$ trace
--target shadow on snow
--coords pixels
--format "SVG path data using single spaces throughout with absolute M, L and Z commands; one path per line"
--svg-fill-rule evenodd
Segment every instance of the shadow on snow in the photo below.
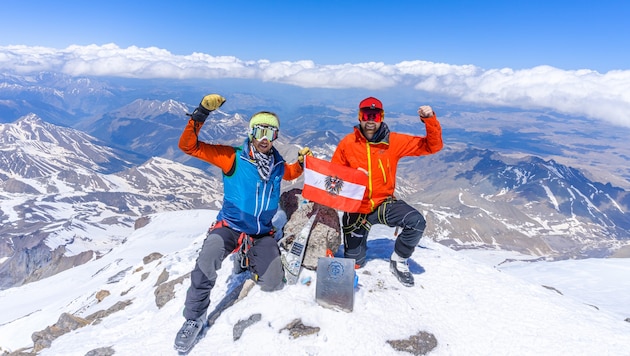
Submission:
M 394 246 L 395 240 L 384 238 L 378 239 L 369 239 L 367 243 L 366 262 L 378 259 L 389 262 Z M 421 274 L 425 272 L 425 269 L 411 258 L 408 261 L 410 272 L 413 274 Z M 343 245 L 341 245 L 334 257 L 344 258 L 343 253 L 344 249 Z M 423 246 L 417 246 L 419 248 L 424 248 Z

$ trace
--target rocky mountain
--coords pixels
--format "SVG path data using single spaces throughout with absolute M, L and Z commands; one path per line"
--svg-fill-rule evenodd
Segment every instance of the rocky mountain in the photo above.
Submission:
M 45 277 L 100 255 L 123 241 L 143 215 L 161 211 L 201 208 L 217 208 L 222 198 L 220 185 L 216 179 L 195 168 L 157 157 L 150 159 L 137 167 L 108 147 L 100 145 L 96 139 L 79 131 L 49 124 L 32 114 L 10 124 L 0 124 L 0 162 L 0 183 L 0 289 Z
M 605 257 L 628 245 L 630 238 L 630 195 L 627 190 L 590 180 L 580 171 L 551 160 L 546 160 L 533 156 L 517 157 L 502 155 L 494 151 L 459 147 L 449 147 L 434 156 L 407 161 L 401 165 L 400 175 L 406 179 L 404 185 L 413 189 L 401 189 L 401 195 L 408 201 L 418 202 L 418 207 L 429 216 L 429 234 L 433 239 L 456 249 L 471 248 L 504 249 L 559 259 L 587 257 Z
M 86 128 L 87 132 L 112 146 L 148 157 L 158 156 L 186 163 L 190 159 L 177 148 L 179 136 L 188 119 L 187 113 L 193 112 L 194 108 L 189 108 L 186 104 L 169 99 L 165 101 L 138 99 L 129 104 L 105 114 Z M 230 115 L 218 110 L 210 115 L 204 128 L 202 138 L 208 140 L 215 140 L 220 138 L 222 142 L 240 144 L 245 136 L 247 122 L 240 114 Z
M 10 122 L 29 113 L 34 113 L 52 123 L 65 126 L 72 126 L 82 119 L 91 116 L 96 112 L 106 111 L 121 105 L 118 99 L 122 88 L 102 80 L 84 77 L 77 78 L 58 73 L 42 72 L 35 75 L 24 76 L 10 73 L 0 73 L 0 123 Z
M 68 165 L 85 168 L 102 173 L 117 171 L 132 164 L 117 156 L 115 150 L 106 146 L 93 144 L 94 138 L 90 137 L 85 133 L 72 129 L 62 127 L 45 122 L 35 114 L 29 114 L 9 125 L 3 125 L 0 134 L 0 143 L 3 148 L 2 153 L 3 171 L 7 174 L 5 179 L 11 175 L 15 175 L 31 178 L 46 176 L 56 171 L 55 167 L 62 165 Z

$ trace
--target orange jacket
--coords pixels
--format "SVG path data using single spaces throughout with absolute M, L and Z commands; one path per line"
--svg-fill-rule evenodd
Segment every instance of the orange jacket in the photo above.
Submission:
M 187 154 L 212 164 L 220 168 L 224 174 L 228 174 L 233 167 L 236 156 L 236 151 L 234 147 L 225 145 L 209 144 L 198 140 L 198 134 L 203 124 L 190 119 L 181 136 L 178 145 L 181 150 Z M 297 161 L 292 164 L 285 163 L 285 168 L 283 178 L 285 180 L 292 180 L 297 178 L 302 174 L 303 170 L 302 166 Z
M 379 142 L 369 142 L 362 133 L 358 125 L 354 127 L 354 132 L 346 136 L 340 141 L 330 162 L 354 168 L 362 168 L 368 172 L 368 185 L 358 212 L 363 213 L 369 213 L 373 211 L 388 198 L 394 196 L 397 165 L 401 157 L 426 155 L 436 153 L 443 148 L 441 126 L 436 116 L 424 119 L 426 127 L 426 137 L 402 134 L 389 131 L 385 123 L 381 124 L 387 132 Z

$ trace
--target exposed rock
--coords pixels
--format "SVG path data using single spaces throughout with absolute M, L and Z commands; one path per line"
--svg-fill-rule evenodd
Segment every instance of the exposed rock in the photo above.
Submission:
M 305 200 L 303 198 L 301 195 L 302 190 L 295 188 L 281 194 L 280 200 L 279 202 L 280 206 L 285 212 L 288 218 L 297 210 L 301 202 Z
M 318 333 L 320 331 L 320 327 L 307 326 L 302 323 L 301 319 L 295 319 L 286 326 L 279 331 L 280 333 L 285 330 L 289 330 L 289 335 L 294 339 L 300 337 Z
M 37 355 L 36 353 L 32 351 L 32 347 L 27 347 L 29 348 L 22 348 L 11 352 L 3 351 L 1 347 L 0 350 L 0 355 L 5 356 L 32 356 Z
M 158 252 L 154 252 L 148 255 L 143 258 L 143 262 L 145 265 L 150 263 L 161 258 L 164 256 L 160 253 Z
M 109 284 L 117 283 L 118 282 L 124 278 L 128 271 L 132 269 L 132 267 L 129 267 L 117 273 L 113 276 L 109 277 L 106 283 Z
M 34 343 L 31 353 L 23 353 L 24 355 L 35 354 L 44 349 L 50 347 L 53 341 L 57 338 L 69 332 L 90 324 L 98 324 L 103 318 L 132 304 L 130 299 L 125 301 L 120 301 L 106 310 L 102 310 L 94 313 L 84 318 L 79 317 L 68 313 L 62 313 L 55 324 L 47 327 L 43 330 L 34 332 L 31 337 Z M 100 348 L 92 351 L 104 353 L 94 353 L 90 355 L 113 355 L 113 353 L 106 353 L 108 349 L 114 350 L 110 348 Z M 11 355 L 17 355 L 15 352 Z
M 614 251 L 610 257 L 615 258 L 630 258 L 630 245 L 620 246 L 617 250 Z
M 251 315 L 248 319 L 240 320 L 234 325 L 233 330 L 233 340 L 235 341 L 239 339 L 242 335 L 243 331 L 248 327 L 252 325 L 261 320 L 261 316 L 260 312 L 255 314 Z
M 143 281 L 151 274 L 148 272 L 146 272 L 142 274 L 141 277 L 141 281 Z
M 190 277 L 190 273 L 168 282 L 160 284 L 154 291 L 156 306 L 160 309 L 169 301 L 175 297 L 174 289 L 174 284 L 182 284 L 183 280 Z
M 45 246 L 40 246 L 42 247 L 41 251 L 45 254 L 49 254 L 49 258 L 43 257 L 42 262 L 42 266 L 34 270 L 24 279 L 24 284 L 34 282 L 49 277 L 73 267 L 79 266 L 91 260 L 94 256 L 94 251 L 84 251 L 78 254 L 71 256 L 65 256 L 66 250 L 65 246 L 60 246 L 52 251 Z M 35 264 L 31 261 L 26 261 L 28 265 Z M 26 257 L 31 259 L 31 256 Z
M 101 310 L 87 316 L 85 319 L 94 324 L 99 324 L 102 320 L 104 318 L 118 311 L 122 310 L 128 306 L 132 304 L 132 300 L 126 300 L 124 301 L 120 301 L 105 310 Z
M 49 348 L 53 340 L 64 334 L 89 324 L 90 322 L 86 319 L 67 313 L 63 313 L 55 324 L 46 328 L 42 331 L 34 332 L 31 337 L 34 343 L 33 351 L 38 352 L 45 348 Z
M 543 287 L 550 290 L 554 291 L 561 295 L 562 295 L 564 294 L 557 289 L 551 286 L 542 285 L 542 287 Z
M 10 193 L 34 194 L 39 194 L 40 192 L 36 189 L 30 185 L 24 182 L 14 178 L 10 178 L 3 182 L 2 187 L 5 192 Z
M 281 206 L 287 215 L 287 222 L 283 229 L 283 234 L 284 238 L 281 246 L 288 250 L 295 237 L 299 234 L 313 213 L 317 214 L 313 228 L 311 231 L 304 258 L 303 265 L 306 269 L 316 270 L 319 257 L 325 257 L 329 249 L 334 255 L 341 244 L 341 229 L 338 215 L 336 210 L 317 203 L 307 201 L 302 198 L 300 189 L 293 189 L 282 194 L 281 199 Z
M 590 304 L 586 303 L 584 303 L 584 304 L 589 306 L 597 310 L 600 310 L 599 307 L 598 307 L 595 305 Z
M 110 346 L 111 347 L 103 347 L 95 349 L 92 350 L 87 352 L 85 356 L 111 356 L 115 354 L 115 350 Z
M 315 224 L 311 232 L 307 246 L 303 263 L 304 267 L 311 270 L 316 270 L 319 258 L 327 256 L 327 250 L 334 255 L 338 250 L 341 243 L 341 230 L 338 213 L 335 210 L 316 203 L 313 208 L 318 209 Z
M 408 339 L 398 340 L 390 340 L 386 341 L 397 351 L 402 351 L 410 353 L 414 355 L 425 355 L 436 347 L 437 347 L 437 341 L 434 335 L 425 331 L 421 331 L 415 335 L 410 336 Z
M 163 270 L 159 276 L 154 286 L 157 286 L 167 281 L 169 277 L 169 274 L 167 270 L 165 269 L 163 269 Z
M 108 290 L 101 290 L 95 294 L 97 295 L 95 296 L 99 303 L 111 294 Z
M 149 216 L 143 216 L 135 220 L 134 226 L 134 230 L 138 230 L 138 229 L 142 228 L 150 223 L 151 219 Z

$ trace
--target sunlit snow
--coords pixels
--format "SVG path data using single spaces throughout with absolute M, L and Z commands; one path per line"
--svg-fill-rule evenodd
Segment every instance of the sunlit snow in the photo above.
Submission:
M 405 339 L 421 331 L 434 334 L 439 344 L 429 355 L 627 355 L 630 348 L 630 322 L 623 321 L 630 316 L 630 259 L 596 259 L 554 262 L 505 262 L 532 257 L 497 251 L 477 251 L 456 252 L 424 238 L 412 256 L 411 271 L 415 274 L 416 286 L 405 288 L 390 273 L 387 260 L 393 247 L 393 230 L 376 225 L 368 241 L 368 264 L 358 272 L 359 285 L 355 292 L 354 310 L 350 313 L 323 308 L 315 300 L 316 283 L 286 286 L 282 291 L 267 293 L 255 286 L 247 297 L 226 311 L 190 354 L 315 355 L 410 355 L 393 349 L 386 340 Z M 101 258 L 46 279 L 0 292 L 0 348 L 10 351 L 32 346 L 31 334 L 55 323 L 62 312 L 86 316 L 123 300 L 132 300 L 131 305 L 103 319 L 101 323 L 84 327 L 59 337 L 39 355 L 83 355 L 96 348 L 111 347 L 117 355 L 174 355 L 173 338 L 183 322 L 182 310 L 189 279 L 175 286 L 175 297 L 160 309 L 156 306 L 154 291 L 158 276 L 167 270 L 170 281 L 184 275 L 192 269 L 207 228 L 216 216 L 214 210 L 192 210 L 157 214 L 148 225 L 133 232 L 126 242 Z M 233 262 L 228 258 L 224 262 L 212 295 L 211 310 L 226 292 Z M 293 339 L 283 328 L 297 317 L 306 325 L 320 327 L 319 333 Z M 255 313 L 260 313 L 262 319 L 245 330 L 241 338 L 233 342 L 233 325 Z M 145 265 L 142 258 L 157 251 L 164 257 Z M 98 304 L 94 293 L 107 289 L 111 295 Z M 303 270 L 301 277 L 316 279 L 315 271 Z M 112 282 L 115 275 L 125 275 Z

